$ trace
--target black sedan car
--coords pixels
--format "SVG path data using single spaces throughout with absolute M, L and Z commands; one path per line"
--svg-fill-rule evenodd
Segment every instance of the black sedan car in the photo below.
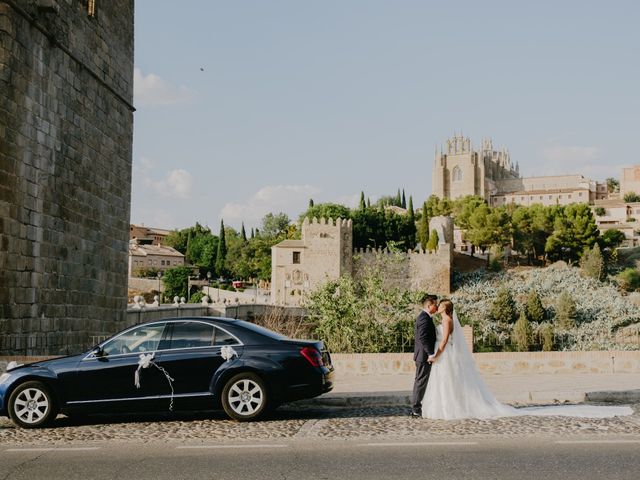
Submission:
M 332 389 L 333 368 L 329 354 L 321 341 L 294 340 L 246 321 L 211 317 L 164 319 L 134 326 L 119 333 L 86 353 L 16 367 L 0 376 L 0 414 L 11 418 L 20 427 L 31 428 L 45 426 L 61 412 L 69 416 L 96 413 L 113 413 L 182 410 L 214 410 L 222 407 L 228 416 L 239 421 L 252 420 L 285 402 L 318 396 Z

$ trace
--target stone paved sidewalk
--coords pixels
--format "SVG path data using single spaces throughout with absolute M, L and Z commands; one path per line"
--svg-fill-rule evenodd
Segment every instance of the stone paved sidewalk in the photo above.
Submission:
M 109 441 L 144 443 L 178 441 L 194 443 L 203 442 L 236 442 L 267 441 L 272 439 L 321 438 L 329 439 L 374 438 L 437 438 L 480 435 L 525 436 L 531 435 L 552 436 L 588 435 L 600 437 L 614 435 L 640 439 L 640 404 L 634 406 L 634 415 L 608 418 L 543 417 L 523 416 L 486 420 L 435 421 L 408 417 L 409 408 L 404 406 L 390 407 L 355 408 L 290 406 L 279 409 L 267 420 L 249 423 L 240 423 L 228 420 L 220 413 L 193 415 L 180 414 L 139 417 L 96 417 L 81 421 L 74 421 L 65 417 L 59 417 L 52 428 L 33 430 L 15 428 L 6 418 L 0 419 L 0 446 L 29 445 L 88 445 Z

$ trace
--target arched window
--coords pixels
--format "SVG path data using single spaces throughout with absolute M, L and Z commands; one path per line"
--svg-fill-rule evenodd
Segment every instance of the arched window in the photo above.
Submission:
M 458 181 L 462 181 L 462 170 L 457 166 L 455 166 L 452 172 L 452 181 L 456 182 Z

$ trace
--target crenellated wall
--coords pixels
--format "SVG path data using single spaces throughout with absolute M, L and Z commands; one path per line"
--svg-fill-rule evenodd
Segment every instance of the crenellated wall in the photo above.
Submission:
M 304 219 L 302 227 L 302 236 L 300 240 L 286 240 L 272 247 L 272 302 L 278 305 L 300 305 L 306 295 L 329 280 L 335 280 L 344 275 L 360 275 L 369 267 L 382 268 L 384 277 L 387 282 L 410 290 L 419 290 L 442 294 L 449 294 L 451 290 L 451 277 L 453 226 L 451 219 L 447 217 L 434 217 L 430 223 L 430 227 L 438 231 L 440 243 L 436 252 L 411 252 L 401 253 L 378 250 L 353 250 L 352 220 Z

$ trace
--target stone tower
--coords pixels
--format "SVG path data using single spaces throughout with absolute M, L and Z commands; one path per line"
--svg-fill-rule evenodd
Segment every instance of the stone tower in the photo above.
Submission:
M 127 259 L 131 183 L 133 106 L 133 28 L 134 2 L 130 0 L 89 1 L 83 0 L 0 0 L 0 224 L 0 354 L 57 354 L 78 350 L 89 344 L 94 336 L 113 332 L 124 325 L 126 309 Z
M 345 274 L 351 274 L 353 266 L 353 246 L 352 221 L 343 219 L 305 219 L 302 226 L 301 240 L 286 240 L 272 247 L 272 302 L 281 305 L 296 305 L 300 303 L 304 295 L 329 280 L 334 280 Z
M 439 197 L 454 199 L 469 195 L 479 196 L 489 201 L 491 195 L 497 192 L 496 182 L 502 180 L 519 179 L 519 168 L 512 165 L 509 152 L 504 147 L 501 151 L 494 150 L 491 139 L 483 139 L 480 150 L 474 150 L 470 139 L 461 135 L 455 135 L 447 141 L 446 146 L 439 151 L 436 149 L 434 161 L 432 180 L 432 192 Z

